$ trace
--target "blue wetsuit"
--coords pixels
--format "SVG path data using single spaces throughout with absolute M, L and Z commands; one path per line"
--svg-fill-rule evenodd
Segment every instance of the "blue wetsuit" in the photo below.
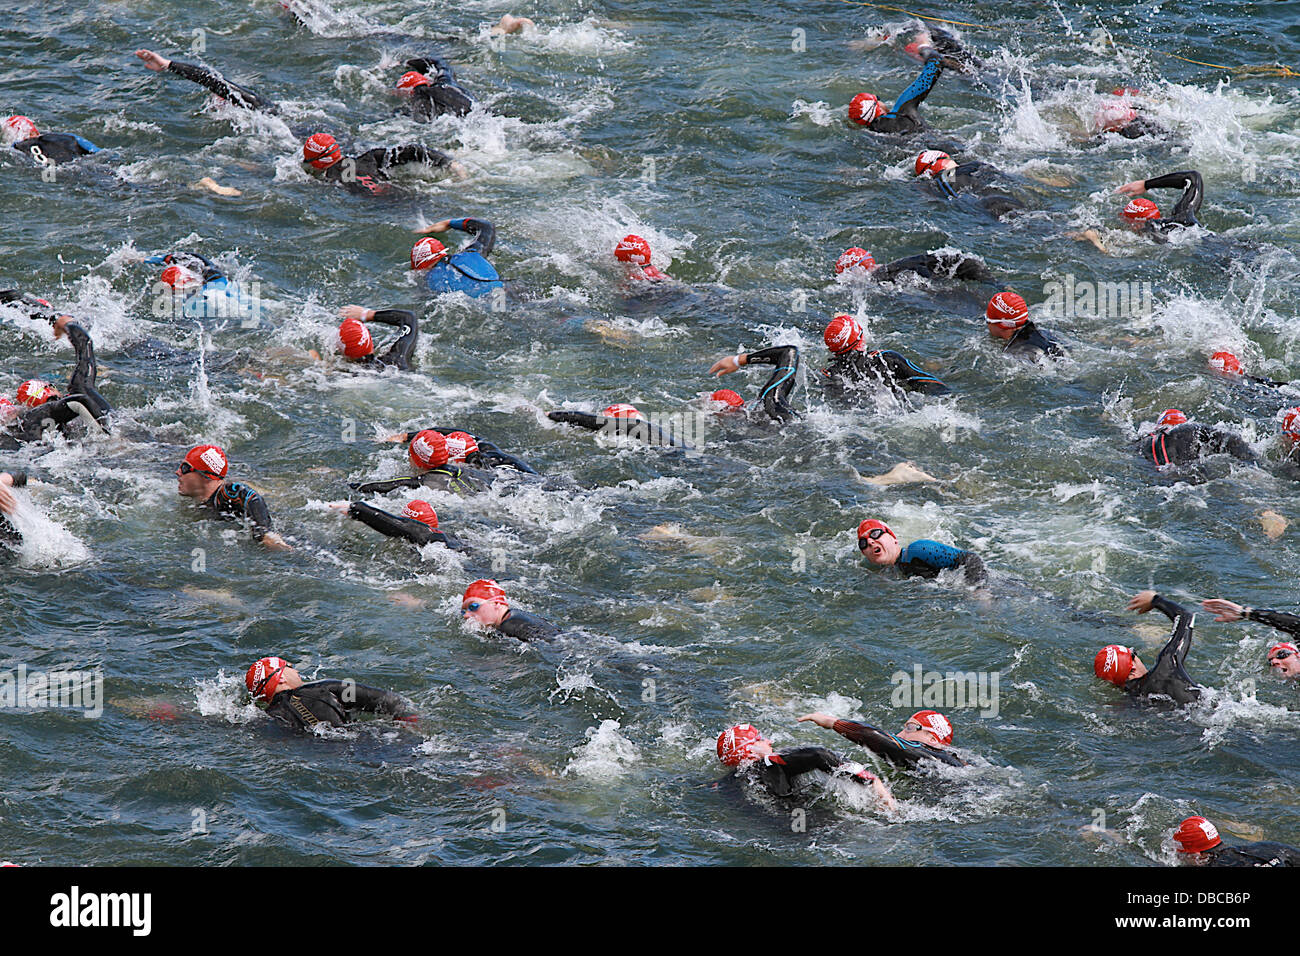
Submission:
M 919 115 L 919 107 L 931 90 L 941 74 L 944 66 L 943 58 L 939 53 L 931 51 L 925 60 L 920 74 L 895 102 L 891 110 L 866 124 L 873 132 L 903 134 L 917 132 L 925 126 Z
M 906 575 L 933 578 L 941 571 L 960 567 L 964 569 L 967 580 L 973 584 L 986 580 L 987 574 L 982 561 L 977 554 L 927 539 L 918 539 L 903 549 L 895 566 Z
M 491 253 L 495 239 L 494 225 L 486 221 L 468 218 L 449 221 L 450 228 L 475 236 L 474 242 L 457 252 L 441 260 L 428 270 L 426 281 L 428 288 L 435 293 L 462 292 L 472 297 L 479 297 L 504 286 L 495 268 L 485 257 Z
M 186 318 L 244 318 L 253 316 L 254 305 L 237 283 L 233 282 L 213 263 L 201 254 L 185 252 L 148 257 L 145 261 L 152 264 L 184 264 L 201 273 L 202 286 L 189 293 L 183 301 L 181 312 Z

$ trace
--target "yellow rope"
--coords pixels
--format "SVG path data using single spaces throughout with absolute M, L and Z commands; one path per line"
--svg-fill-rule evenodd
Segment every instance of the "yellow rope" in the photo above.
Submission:
M 979 28 L 982 26 L 977 24 L 923 15 L 901 8 L 868 2 L 864 0 L 840 0 L 840 2 L 852 5 L 866 6 L 889 11 L 903 13 L 919 19 L 962 26 Z

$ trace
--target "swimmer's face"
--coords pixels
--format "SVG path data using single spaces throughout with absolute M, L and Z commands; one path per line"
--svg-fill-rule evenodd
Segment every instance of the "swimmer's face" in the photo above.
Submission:
M 496 627 L 503 621 L 509 609 L 509 605 L 502 601 L 474 598 L 464 603 L 462 609 L 464 617 L 475 621 L 487 627 Z
M 902 739 L 921 743 L 936 747 L 942 747 L 943 745 L 934 733 L 914 720 L 908 720 L 905 724 L 903 729 L 898 736 Z
M 209 480 L 206 476 L 196 471 L 191 470 L 183 474 L 177 471 L 178 493 L 182 496 L 194 498 L 205 497 L 208 486 Z
M 1269 664 L 1271 669 L 1285 679 L 1289 679 L 1300 675 L 1300 656 L 1286 648 L 1279 649 L 1269 656 Z
M 880 529 L 874 529 L 867 537 L 859 539 L 859 549 L 873 565 L 886 566 L 895 564 L 901 553 L 901 547 L 897 539 L 891 534 L 884 532 Z M 873 537 L 869 535 L 878 531 L 882 532 Z

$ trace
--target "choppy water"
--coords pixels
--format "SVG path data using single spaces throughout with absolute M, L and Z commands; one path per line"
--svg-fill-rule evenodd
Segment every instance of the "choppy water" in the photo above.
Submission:
M 35 446 L 5 459 L 53 482 L 24 493 L 27 545 L 7 569 L 0 668 L 103 668 L 108 702 L 99 720 L 53 711 L 0 713 L 0 855 L 25 863 L 795 862 L 1152 864 L 1173 861 L 1168 829 L 1194 811 L 1247 838 L 1296 839 L 1295 692 L 1263 671 L 1264 628 L 1201 623 L 1189 670 L 1219 692 L 1186 713 L 1134 714 L 1090 674 L 1092 654 L 1111 640 L 1157 648 L 1165 622 L 1123 616 L 1125 596 L 1151 584 L 1184 601 L 1222 595 L 1256 606 L 1292 604 L 1296 530 L 1269 541 L 1257 514 L 1300 518 L 1300 491 L 1266 470 L 1223 467 L 1201 484 L 1154 477 L 1129 447 L 1141 424 L 1174 404 L 1200 420 L 1230 422 L 1268 450 L 1273 413 L 1203 371 L 1207 352 L 1231 347 L 1260 375 L 1298 377 L 1296 82 L 1272 77 L 1233 77 L 1145 49 L 1221 64 L 1300 63 L 1300 3 L 953 4 L 942 9 L 990 66 L 976 79 L 945 75 L 923 109 L 936 130 L 1023 180 L 1035 212 L 1003 225 L 938 203 L 906 173 L 916 147 L 878 142 L 842 121 L 848 99 L 867 88 L 891 100 L 917 71 L 898 51 L 847 46 L 902 15 L 832 2 L 544 4 L 539 34 L 492 42 L 483 26 L 512 6 L 493 1 L 442 7 L 332 0 L 299 24 L 271 2 L 7 3 L 0 41 L 1 108 L 110 148 L 49 184 L 16 152 L 2 159 L 0 275 L 85 318 L 103 365 L 101 389 L 119 410 L 119 434 L 92 442 Z M 709 421 L 704 459 L 678 459 L 549 423 L 545 411 L 628 401 L 662 415 L 694 409 L 716 356 L 780 341 L 801 345 L 809 371 L 821 367 L 821 326 L 833 311 L 855 310 L 875 342 L 935 362 L 953 397 L 851 410 L 824 403 L 810 371 L 795 400 L 806 420 L 785 429 Z M 895 728 L 913 709 L 892 706 L 890 675 L 916 666 L 1000 675 L 998 715 L 951 710 L 969 769 L 915 779 L 887 772 L 901 803 L 895 816 L 840 788 L 811 801 L 806 832 L 792 832 L 788 806 L 724 785 L 712 748 L 718 729 L 751 719 L 782 745 L 814 741 L 860 757 L 848 742 L 793 719 L 816 708 Z M 463 426 L 578 484 L 579 492 L 508 485 L 478 499 L 427 496 L 476 554 L 413 553 L 327 511 L 351 479 L 401 473 L 402 450 L 370 438 L 426 424 Z M 1071 342 L 1073 359 L 1053 370 L 1007 361 L 989 345 L 979 316 L 987 293 L 919 282 L 901 291 L 834 281 L 830 264 L 850 244 L 887 259 L 948 245 L 979 255 L 1036 305 L 1052 281 L 1151 282 L 1152 314 L 1043 318 Z M 242 671 L 261 654 L 283 654 L 308 675 L 350 677 L 408 695 L 427 718 L 419 732 L 368 722 L 319 740 L 276 733 L 242 695 Z M 412 196 L 368 202 L 308 180 L 296 160 L 304 127 L 329 128 L 363 147 L 417 139 L 451 149 L 473 173 L 465 183 L 409 174 Z M 414 227 L 459 214 L 492 219 L 510 299 L 504 313 L 456 297 L 430 302 L 405 266 Z M 225 445 L 239 474 L 263 491 L 295 552 L 274 556 L 197 520 L 175 492 L 174 463 L 199 439 Z M 130 260 L 184 245 L 216 258 L 272 301 L 260 328 L 159 317 L 150 310 L 152 270 Z M 876 514 L 901 533 L 977 548 L 1002 578 L 986 599 L 955 584 L 889 581 L 862 566 L 851 529 Z M 416 372 L 351 376 L 305 357 L 333 341 L 338 306 L 410 304 L 423 316 Z M 1207 179 L 1203 222 L 1220 237 L 1154 248 L 1115 229 L 1116 184 L 1191 166 Z M 420 126 L 399 115 L 386 91 L 406 57 L 436 48 L 491 111 Z M 495 575 L 521 606 L 572 627 L 555 647 L 527 648 L 462 627 L 456 609 L 465 584 Z M 182 60 L 202 29 L 206 61 L 284 105 L 280 119 L 212 107 L 196 86 L 145 72 L 130 53 L 142 45 Z M 1095 92 L 1138 84 L 1173 137 L 1160 142 L 1085 141 Z M 4 390 L 37 373 L 64 379 L 72 352 L 38 323 L 7 315 L 0 346 Z M 629 297 L 609 252 L 628 231 L 646 236 L 678 287 Z M 906 459 L 939 477 L 939 483 L 880 489 L 860 480 Z M 1087 225 L 1102 228 L 1110 258 L 1063 235 Z M 244 194 L 223 200 L 189 186 L 206 174 Z M 752 399 L 764 376 L 746 372 L 724 382 Z M 179 709 L 176 721 L 146 717 L 161 702 Z

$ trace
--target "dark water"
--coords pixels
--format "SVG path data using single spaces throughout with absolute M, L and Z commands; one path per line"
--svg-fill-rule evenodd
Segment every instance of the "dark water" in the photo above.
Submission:
M 1135 643 L 1150 661 L 1165 622 L 1123 614 L 1125 596 L 1150 585 L 1186 602 L 1223 595 L 1256 607 L 1294 603 L 1295 530 L 1266 538 L 1259 513 L 1300 517 L 1294 481 L 1219 461 L 1200 483 L 1154 475 L 1130 449 L 1139 428 L 1167 407 L 1243 429 L 1261 452 L 1275 454 L 1273 411 L 1300 398 L 1246 395 L 1205 372 L 1207 353 L 1231 348 L 1258 374 L 1281 380 L 1298 375 L 1295 80 L 1226 74 L 1151 51 L 1227 65 L 1300 62 L 1300 3 L 952 4 L 942 10 L 988 65 L 976 78 L 945 75 L 923 109 L 936 131 L 1015 176 L 1034 211 L 1007 224 L 939 203 L 910 177 L 916 147 L 877 141 L 842 121 L 850 97 L 869 88 L 890 101 L 917 72 L 895 47 L 864 53 L 847 45 L 903 16 L 842 3 L 547 3 L 538 34 L 493 41 L 483 29 L 509 6 L 334 2 L 297 23 L 274 3 L 146 3 L 7 4 L 0 44 L 3 108 L 109 149 L 48 181 L 16 152 L 3 159 L 0 276 L 84 318 L 103 362 L 101 389 L 120 411 L 115 436 L 40 445 L 6 457 L 51 482 L 24 494 L 27 543 L 6 572 L 3 669 L 103 668 L 107 704 L 98 720 L 59 711 L 0 712 L 0 855 L 25 863 L 961 863 L 1146 865 L 1174 861 L 1168 830 L 1193 812 L 1246 839 L 1296 839 L 1295 692 L 1264 671 L 1265 628 L 1200 621 L 1190 671 L 1217 692 L 1186 713 L 1134 713 L 1090 673 L 1093 653 L 1107 642 Z M 917 778 L 886 772 L 901 804 L 895 815 L 840 787 L 805 798 L 807 832 L 794 832 L 789 807 L 724 783 L 712 741 L 731 722 L 753 720 L 780 745 L 818 742 L 863 759 L 850 743 L 793 719 L 818 708 L 894 729 L 916 708 L 893 704 L 891 675 L 915 668 L 997 674 L 998 714 L 946 707 L 970 768 Z M 403 473 L 403 451 L 374 437 L 434 423 L 485 435 L 572 484 L 540 488 L 512 482 L 478 498 L 426 495 L 474 554 L 414 553 L 328 511 L 353 479 Z M 853 244 L 885 260 L 943 246 L 977 254 L 1040 310 L 1054 282 L 1150 282 L 1150 313 L 1034 315 L 1069 341 L 1073 359 L 1052 370 L 1005 360 L 987 341 L 981 315 L 988 291 L 920 282 L 896 290 L 833 280 L 834 257 Z M 783 429 L 704 416 L 704 456 L 675 458 L 549 423 L 545 411 L 626 401 L 655 414 L 696 412 L 714 358 L 779 341 L 802 347 L 807 380 L 794 397 L 805 422 Z M 243 694 L 242 672 L 262 654 L 283 654 L 309 676 L 349 677 L 408 695 L 426 718 L 418 731 L 370 722 L 317 739 L 277 733 Z M 955 395 L 922 403 L 827 404 L 816 383 L 826 319 L 853 310 L 874 342 L 933 364 Z M 320 128 L 360 147 L 418 140 L 452 151 L 471 171 L 465 182 L 405 173 L 408 194 L 370 203 L 309 180 L 297 165 L 302 135 Z M 406 268 L 413 227 L 464 214 L 495 221 L 506 309 L 454 297 L 431 301 Z M 197 520 L 175 492 L 174 464 L 198 440 L 224 445 L 237 475 L 263 491 L 294 552 L 277 556 Z M 144 255 L 180 247 L 214 257 L 269 301 L 258 328 L 155 314 Z M 857 555 L 852 528 L 874 515 L 900 532 L 978 549 L 1001 577 L 989 598 L 950 582 L 899 582 L 869 573 Z M 423 319 L 416 372 L 366 377 L 305 356 L 331 348 L 340 305 L 416 307 Z M 1205 175 L 1204 236 L 1158 248 L 1116 229 L 1117 184 L 1187 167 Z M 421 126 L 398 114 L 388 91 L 407 56 L 441 49 L 489 111 Z M 459 594 L 478 576 L 501 579 L 518 605 L 571 627 L 553 647 L 529 648 L 460 625 Z M 142 69 L 136 47 L 210 64 L 283 104 L 279 119 L 214 107 L 196 86 Z M 9 314 L 0 346 L 5 391 L 37 373 L 63 381 L 72 353 L 40 324 Z M 1086 135 L 1097 94 L 1123 84 L 1143 88 L 1168 140 L 1091 142 Z M 609 251 L 629 231 L 645 236 L 679 285 L 650 296 L 629 295 Z M 881 488 L 861 481 L 908 459 L 938 482 Z M 747 370 L 722 383 L 754 399 L 763 373 Z M 226 200 L 190 186 L 205 174 L 243 194 Z M 1064 234 L 1099 227 L 1110 256 Z

